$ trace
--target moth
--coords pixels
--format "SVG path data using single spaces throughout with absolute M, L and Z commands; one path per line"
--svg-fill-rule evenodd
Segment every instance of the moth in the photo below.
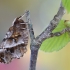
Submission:
M 9 29 L 6 34 L 1 44 L 0 45 L 0 62 L 6 63 L 10 63 L 12 59 L 19 58 L 23 56 L 24 54 L 24 52 L 25 54 L 27 50 L 28 38 L 28 27 L 27 22 L 25 22 L 22 18 L 22 16 L 15 18 L 15 21 L 14 19 L 13 24 Z

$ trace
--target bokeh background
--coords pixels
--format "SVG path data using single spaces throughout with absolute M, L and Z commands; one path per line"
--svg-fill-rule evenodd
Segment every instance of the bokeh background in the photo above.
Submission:
M 13 21 L 15 17 L 17 17 L 21 15 L 26 11 L 24 10 L 30 10 L 31 18 L 35 33 L 35 36 L 39 35 L 47 26 L 52 19 L 53 17 L 57 12 L 60 5 L 61 0 L 0 0 L 0 42 L 1 42 L 6 33 L 6 32 L 11 25 L 12 25 L 12 21 Z M 70 43 L 68 43 L 64 48 L 57 52 L 48 53 L 48 52 L 46 53 L 40 50 L 39 51 L 37 62 L 37 65 L 36 70 L 70 70 Z M 30 56 L 30 47 L 28 43 L 28 50 L 26 54 L 22 57 L 20 59 L 16 59 L 12 60 L 12 62 L 8 64 L 6 64 L 0 63 L 0 70 L 29 70 Z M 63 18 L 66 19 L 70 19 L 70 15 L 69 14 L 65 14 Z

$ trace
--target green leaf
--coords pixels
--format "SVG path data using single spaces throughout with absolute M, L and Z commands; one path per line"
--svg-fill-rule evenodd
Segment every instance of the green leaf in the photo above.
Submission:
M 50 52 L 57 51 L 61 49 L 65 46 L 67 46 L 65 45 L 69 42 L 70 38 L 69 40 L 70 37 L 68 32 L 65 33 L 60 36 L 56 37 L 57 36 L 47 39 L 44 41 L 43 42 L 41 45 L 40 50 L 42 50 L 46 52 Z M 66 28 L 66 27 L 63 20 L 61 20 L 58 25 L 53 31 L 53 33 L 61 31 Z
M 62 3 L 65 8 L 69 14 L 70 10 L 70 0 L 62 0 Z

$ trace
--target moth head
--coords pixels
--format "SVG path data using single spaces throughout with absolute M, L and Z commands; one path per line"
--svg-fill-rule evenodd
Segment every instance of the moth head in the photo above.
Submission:
M 22 16 L 15 18 L 13 22 L 12 21 L 12 26 L 20 23 L 24 23 L 24 20 L 21 18 Z
M 14 23 L 15 24 L 20 23 L 24 23 L 24 21 L 21 17 L 20 19 L 21 15 L 20 17 L 17 17 Z

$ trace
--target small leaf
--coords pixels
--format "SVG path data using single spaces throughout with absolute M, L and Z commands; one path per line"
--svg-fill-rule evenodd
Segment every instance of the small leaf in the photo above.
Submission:
M 62 3 L 65 8 L 69 14 L 70 10 L 70 0 L 62 0 Z
M 59 36 L 55 37 L 57 36 L 47 39 L 44 41 L 43 42 L 41 45 L 40 50 L 42 50 L 46 52 L 50 52 L 57 51 L 61 49 L 68 43 L 70 39 L 69 40 L 70 37 L 68 32 L 65 33 L 60 36 Z M 63 20 L 61 20 L 58 25 L 53 31 L 53 33 L 62 31 L 62 30 L 66 28 L 66 27 Z

